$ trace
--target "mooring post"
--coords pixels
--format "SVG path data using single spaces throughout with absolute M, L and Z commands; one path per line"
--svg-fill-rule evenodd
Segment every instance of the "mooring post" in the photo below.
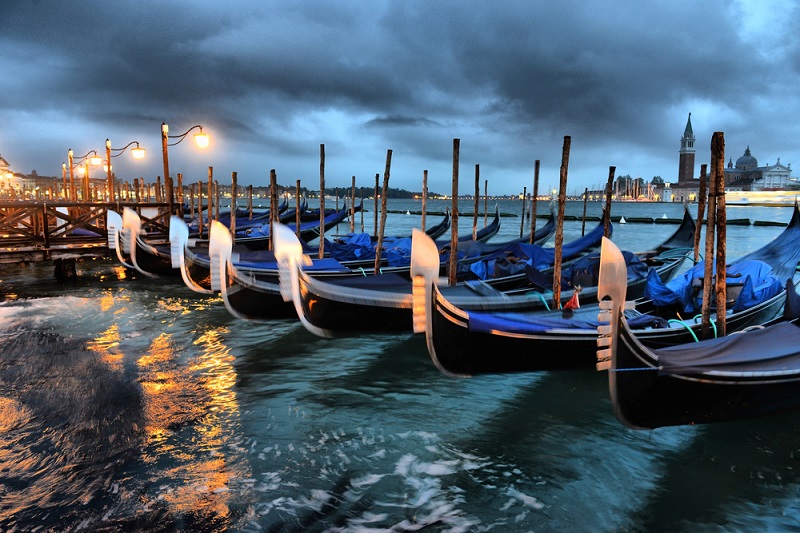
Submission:
M 605 192 L 605 205 L 603 217 L 604 231 L 604 235 L 607 239 L 611 237 L 611 212 L 612 190 L 616 167 L 610 165 L 608 179 Z
M 231 213 L 230 232 L 231 234 L 232 240 L 235 244 L 236 236 L 236 225 L 237 198 L 238 191 L 237 190 L 237 172 L 233 171 L 231 174 L 231 203 L 230 207 Z
M 710 305 L 713 287 L 713 261 L 715 244 L 717 188 L 717 183 L 715 174 L 716 166 L 712 165 L 709 183 L 707 211 L 707 218 L 705 240 L 705 244 L 703 284 L 703 296 L 701 308 L 701 332 L 702 338 L 706 339 L 709 337 L 710 325 Z
M 699 257 L 699 246 L 704 218 L 705 216 L 705 209 L 707 198 L 707 192 L 708 188 L 707 183 L 707 165 L 702 163 L 701 168 L 699 189 L 698 202 L 698 211 L 697 218 L 695 222 L 694 249 L 693 261 L 697 264 Z
M 300 195 L 300 188 L 301 180 L 296 180 L 295 195 L 295 206 L 296 204 L 295 213 L 295 233 L 299 240 L 300 237 L 300 229 L 301 215 L 300 206 L 301 202 Z
M 378 236 L 378 209 L 379 187 L 379 175 L 380 174 L 376 173 L 375 178 L 373 199 L 374 225 L 373 235 Z
M 534 177 L 531 207 L 531 232 L 529 240 L 529 244 L 534 244 L 535 236 L 537 212 L 537 203 L 539 183 L 540 160 L 535 160 L 534 173 Z
M 207 202 L 208 206 L 208 219 L 209 229 L 213 216 L 213 193 L 214 189 L 213 182 L 213 167 L 209 165 L 207 173 L 208 182 L 207 193 L 208 198 Z
M 54 260 L 54 276 L 59 281 L 64 281 L 77 278 L 76 263 L 76 259 L 58 259 Z
M 270 169 L 270 197 L 269 220 L 269 234 L 270 236 L 268 250 L 274 250 L 274 225 L 279 219 L 277 211 L 278 202 L 277 197 L 277 178 L 275 169 Z
M 324 144 L 320 144 L 320 196 L 319 200 L 320 216 L 319 241 L 318 256 L 321 260 L 323 258 L 324 254 L 325 206 L 325 148 Z
M 480 167 L 478 163 L 475 166 L 474 195 L 473 214 L 472 235 L 472 239 L 473 241 L 477 240 L 477 228 L 479 209 L 479 198 L 480 194 L 479 189 Z
M 583 209 L 582 224 L 582 231 L 581 235 L 583 236 L 585 235 L 585 231 L 587 211 L 588 192 L 588 188 L 585 188 L 584 195 Z
M 380 270 L 382 250 L 387 214 L 387 202 L 388 188 L 390 176 L 390 171 L 392 154 L 392 150 L 390 148 L 387 152 L 381 200 L 381 220 L 377 243 L 375 248 L 374 275 L 378 274 Z
M 571 136 L 565 136 L 562 151 L 562 161 L 560 169 L 560 178 L 558 196 L 558 215 L 555 236 L 553 283 L 553 304 L 554 308 L 561 308 L 561 270 L 564 230 L 563 226 L 565 211 L 566 191 L 568 171 L 569 155 L 571 144 Z
M 716 183 L 716 221 L 715 219 L 717 237 L 716 252 L 716 285 L 715 290 L 716 294 L 717 322 L 717 335 L 724 337 L 726 333 L 727 279 L 726 258 L 726 227 L 727 223 L 724 178 L 724 132 L 714 132 L 712 139 L 712 171 L 715 175 Z
M 457 280 L 456 272 L 457 266 L 458 223 L 458 190 L 459 168 L 460 146 L 460 139 L 457 138 L 453 140 L 452 182 L 451 195 L 451 215 L 452 219 L 451 232 L 451 239 L 448 280 L 449 285 L 455 285 Z
M 426 230 L 426 221 L 427 199 L 427 188 L 428 170 L 423 170 L 422 193 L 421 218 L 421 228 L 423 232 Z
M 352 175 L 351 182 L 351 187 L 350 210 L 350 232 L 355 234 L 355 189 L 356 177 Z

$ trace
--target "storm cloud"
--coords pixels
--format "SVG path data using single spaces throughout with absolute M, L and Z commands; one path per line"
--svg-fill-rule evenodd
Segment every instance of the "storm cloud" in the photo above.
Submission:
M 469 193 L 473 166 L 478 164 L 492 194 L 512 194 L 531 189 L 534 161 L 542 160 L 541 187 L 557 184 L 564 135 L 572 138 L 569 168 L 570 193 L 602 185 L 612 164 L 619 174 L 677 180 L 679 141 L 690 111 L 698 146 L 697 163 L 708 162 L 712 132 L 725 131 L 727 159 L 737 159 L 748 145 L 761 163 L 796 160 L 795 122 L 800 51 L 792 22 L 798 12 L 794 2 L 764 1 L 579 2 L 481 1 L 313 2 L 240 0 L 235 2 L 79 2 L 12 0 L 0 7 L 2 55 L 0 59 L 0 152 L 17 172 L 59 175 L 68 147 L 78 154 L 101 149 L 107 137 L 116 148 L 136 139 L 149 151 L 146 160 L 115 159 L 115 170 L 120 179 L 161 176 L 160 126 L 165 121 L 176 135 L 199 123 L 212 137 L 211 149 L 201 152 L 186 143 L 170 150 L 170 169 L 188 181 L 204 179 L 208 165 L 223 184 L 234 170 L 241 184 L 265 185 L 273 168 L 282 184 L 318 185 L 320 144 L 326 145 L 326 186 L 372 185 L 375 174 L 382 174 L 387 150 L 393 150 L 391 186 L 420 191 L 423 170 L 429 170 L 429 190 L 450 192 L 453 138 L 461 138 L 461 191 Z

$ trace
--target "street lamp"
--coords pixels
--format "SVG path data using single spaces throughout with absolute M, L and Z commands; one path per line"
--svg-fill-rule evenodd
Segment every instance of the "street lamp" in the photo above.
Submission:
M 106 159 L 104 162 L 104 169 L 107 173 L 107 179 L 108 197 L 110 202 L 114 202 L 114 180 L 112 172 L 111 158 L 116 157 L 123 154 L 127 148 L 134 144 L 137 146 L 131 149 L 131 153 L 134 159 L 143 159 L 145 154 L 145 149 L 140 147 L 138 141 L 132 141 L 122 148 L 112 148 L 110 140 L 107 137 L 106 142 Z M 117 152 L 119 153 L 112 154 L 112 152 Z
M 70 180 L 70 197 L 72 201 L 77 201 L 77 195 L 74 180 L 74 170 L 76 165 L 88 159 L 84 167 L 80 167 L 79 173 L 84 176 L 84 198 L 88 191 L 88 170 L 89 164 L 96 166 L 102 164 L 102 159 L 95 150 L 91 150 L 84 155 L 76 159 L 72 149 L 68 149 L 68 161 Z
M 162 122 L 162 146 L 163 164 L 165 185 L 169 182 L 170 176 L 169 172 L 168 151 L 168 146 L 173 146 L 178 144 L 183 141 L 188 134 L 195 129 L 199 129 L 199 132 L 194 135 L 195 141 L 199 148 L 208 148 L 210 139 L 208 134 L 203 132 L 203 127 L 200 125 L 196 125 L 190 128 L 185 132 L 179 135 L 169 135 L 168 125 Z M 170 204 L 170 209 L 172 212 L 172 206 L 173 196 L 171 186 L 168 186 L 168 201 Z M 168 139 L 178 139 L 171 144 Z

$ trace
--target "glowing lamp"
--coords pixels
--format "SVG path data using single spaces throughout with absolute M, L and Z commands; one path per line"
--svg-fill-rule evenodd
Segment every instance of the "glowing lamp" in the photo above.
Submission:
M 92 156 L 89 159 L 90 164 L 94 166 L 97 166 L 103 163 L 103 161 L 101 157 L 96 154 Z
M 199 148 L 208 148 L 210 139 L 208 134 L 203 132 L 201 128 L 200 133 L 195 134 L 194 138 L 196 143 Z
M 134 159 L 143 159 L 145 155 L 145 149 L 140 147 L 137 142 L 137 147 L 131 149 L 131 152 Z

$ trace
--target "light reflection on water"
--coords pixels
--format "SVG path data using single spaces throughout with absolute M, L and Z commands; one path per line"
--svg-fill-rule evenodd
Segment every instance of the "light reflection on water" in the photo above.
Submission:
M 49 265 L 25 265 L 3 272 L 4 303 L 0 312 L 0 529 L 71 531 L 348 531 L 369 530 L 536 531 L 693 530 L 701 529 L 782 530 L 796 527 L 800 441 L 794 416 L 711 427 L 670 428 L 649 432 L 626 431 L 613 417 L 603 374 L 579 373 L 492 376 L 463 380 L 448 379 L 435 371 L 420 337 L 394 334 L 331 340 L 311 336 L 297 321 L 243 322 L 230 317 L 219 298 L 194 295 L 176 280 L 142 279 L 109 262 L 81 263 L 82 278 L 73 283 L 55 285 Z M 734 247 L 743 249 L 780 230 L 765 228 L 728 229 Z M 642 227 L 628 226 L 616 232 L 620 240 L 631 239 Z

